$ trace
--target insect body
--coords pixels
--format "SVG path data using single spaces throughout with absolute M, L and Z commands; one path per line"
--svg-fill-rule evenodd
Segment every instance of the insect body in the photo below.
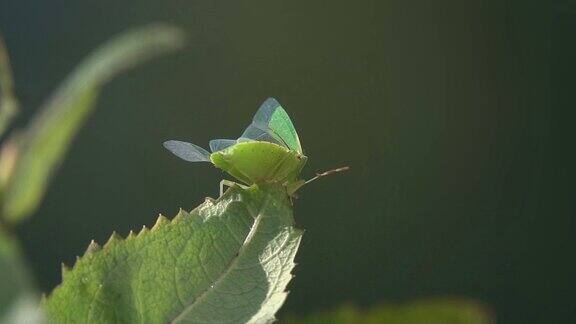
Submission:
M 175 155 L 189 162 L 210 162 L 246 185 L 277 183 L 285 185 L 289 195 L 293 195 L 296 190 L 306 183 L 298 177 L 308 158 L 303 153 L 299 138 L 291 120 L 286 112 L 274 98 L 268 98 L 260 107 L 254 117 L 252 122 L 237 140 L 221 139 L 211 140 L 209 144 L 211 152 L 191 143 L 173 140 L 164 142 L 164 146 Z M 229 184 L 224 180 L 221 184 L 221 192 L 224 184 Z

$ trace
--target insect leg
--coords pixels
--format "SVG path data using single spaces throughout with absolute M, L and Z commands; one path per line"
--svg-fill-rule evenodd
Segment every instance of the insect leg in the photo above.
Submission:
M 220 196 L 222 196 L 225 190 L 224 189 L 225 186 L 228 187 L 238 186 L 244 189 L 248 188 L 247 186 L 240 184 L 230 180 L 224 179 L 222 180 L 221 181 L 219 186 L 220 190 Z
M 219 185 L 219 190 L 220 196 L 222 196 L 225 190 L 224 191 L 225 186 L 230 187 L 232 187 L 235 183 L 232 181 L 224 179 L 224 180 L 221 181 Z

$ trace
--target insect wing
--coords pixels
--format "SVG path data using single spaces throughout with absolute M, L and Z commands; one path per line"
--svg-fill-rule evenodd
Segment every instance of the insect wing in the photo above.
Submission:
M 302 150 L 299 138 L 291 120 L 286 112 L 275 98 L 268 98 L 260 107 L 253 119 L 252 123 L 240 137 L 254 140 L 271 142 L 285 146 L 302 154 Z
M 163 142 L 163 146 L 175 155 L 184 160 L 191 162 L 210 162 L 209 155 L 210 157 L 210 153 L 204 149 L 198 146 L 191 143 L 173 140 Z
M 266 126 L 263 126 L 253 123 L 248 126 L 242 135 L 237 141 L 246 141 L 250 140 L 255 141 L 262 141 L 269 142 L 277 144 L 281 146 L 287 146 L 280 137 L 273 133 L 273 131 Z
M 237 141 L 236 140 L 224 139 L 214 139 L 209 142 L 209 145 L 212 152 L 215 152 L 220 151 L 237 143 Z

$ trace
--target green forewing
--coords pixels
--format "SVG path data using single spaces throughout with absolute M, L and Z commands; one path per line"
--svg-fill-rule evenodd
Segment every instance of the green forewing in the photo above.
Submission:
M 279 108 L 275 110 L 270 121 L 269 126 L 275 133 L 279 135 L 290 149 L 298 152 L 302 154 L 302 150 L 299 138 L 291 120 L 285 110 L 280 106 L 277 107 Z
M 275 98 L 268 98 L 260 107 L 253 119 L 252 124 L 248 126 L 241 138 L 245 138 L 253 140 L 273 142 L 284 146 L 301 154 L 303 153 L 297 133 L 289 116 Z

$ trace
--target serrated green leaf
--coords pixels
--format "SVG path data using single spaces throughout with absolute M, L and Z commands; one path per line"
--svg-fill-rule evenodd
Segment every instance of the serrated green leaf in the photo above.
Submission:
M 80 322 L 85 323 L 257 323 L 270 322 L 286 298 L 286 287 L 292 276 L 293 260 L 303 231 L 295 228 L 291 205 L 284 187 L 277 185 L 262 189 L 255 187 L 244 189 L 233 187 L 217 200 L 208 199 L 190 213 L 182 211 L 170 222 L 161 215 L 152 229 L 144 229 L 137 235 L 132 234 L 123 240 L 114 234 L 102 248 L 91 243 L 84 256 L 77 261 L 73 268 L 64 273 L 63 282 L 46 300 L 45 309 L 51 322 L 58 323 Z
M 494 324 L 495 320 L 491 311 L 484 305 L 476 301 L 466 299 L 450 298 L 434 298 L 436 299 L 423 300 L 409 303 L 397 304 L 390 304 L 390 303 L 379 305 L 366 310 L 350 305 L 343 306 L 337 309 L 314 314 L 304 317 L 288 317 L 280 322 L 284 324 L 308 324 L 386 324 Z
M 153 25 L 124 33 L 103 46 L 86 59 L 65 81 L 31 122 L 26 131 L 11 142 L 16 144 L 16 149 L 8 150 L 11 155 L 2 158 L 16 163 L 0 163 L 0 165 L 9 165 L 10 170 L 3 198 L 2 215 L 10 222 L 18 221 L 33 212 L 38 205 L 44 193 L 50 178 L 77 132 L 92 110 L 96 99 L 103 84 L 117 74 L 150 58 L 181 47 L 183 38 L 181 32 L 175 28 L 161 25 Z M 13 154 L 17 154 L 15 160 Z

